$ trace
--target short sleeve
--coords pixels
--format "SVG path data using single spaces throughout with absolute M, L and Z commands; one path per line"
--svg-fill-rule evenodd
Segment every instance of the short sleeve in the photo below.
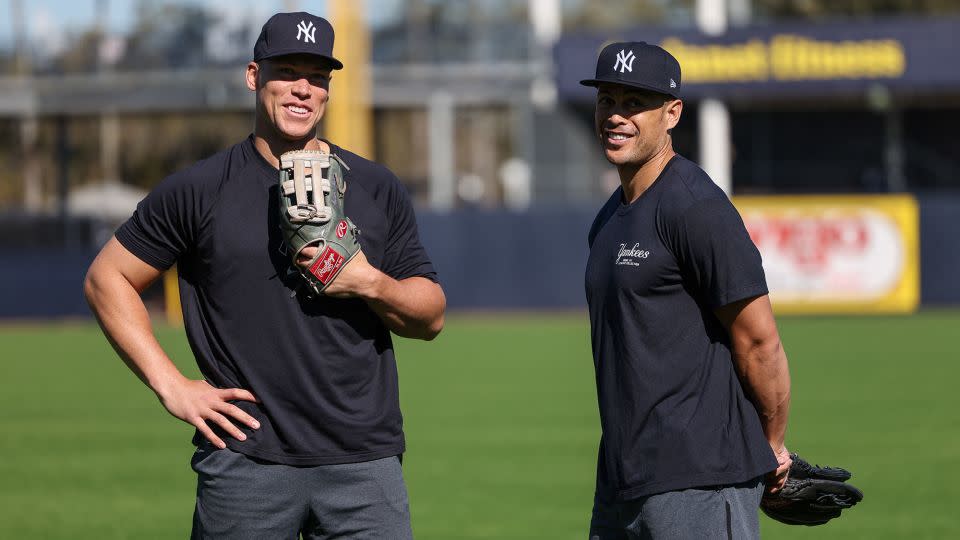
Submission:
M 588 248 L 592 248 L 595 239 L 602 229 L 614 214 L 622 197 L 622 188 L 617 188 L 595 217 L 588 233 Z
M 714 309 L 743 299 L 768 294 L 760 253 L 750 238 L 741 217 L 727 197 L 716 197 L 697 202 L 685 210 L 673 230 L 673 249 L 680 264 L 682 273 L 689 279 L 698 295 L 710 308 Z
M 191 184 L 186 176 L 170 176 L 162 182 L 140 202 L 132 216 L 117 229 L 116 237 L 123 246 L 143 261 L 160 270 L 164 270 L 172 266 L 194 243 L 199 226 L 201 201 L 195 186 Z
M 387 214 L 389 222 L 389 231 L 384 253 L 384 262 L 381 270 L 395 279 L 402 279 L 418 276 L 437 281 L 436 273 L 426 251 L 420 241 L 416 219 L 412 203 L 406 191 L 397 179 L 392 187 L 388 204 Z

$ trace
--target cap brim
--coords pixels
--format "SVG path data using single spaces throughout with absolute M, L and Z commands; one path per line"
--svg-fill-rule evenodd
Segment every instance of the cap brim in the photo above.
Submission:
M 303 50 L 281 50 L 253 59 L 256 61 L 290 55 L 310 55 L 324 60 L 331 65 L 331 68 L 335 70 L 339 70 L 343 68 L 343 63 L 331 56 L 301 51 Z
M 677 91 L 667 92 L 662 89 L 653 86 L 635 82 L 616 79 L 585 79 L 580 81 L 580 85 L 591 87 L 598 87 L 602 84 L 612 84 L 647 90 L 654 92 L 671 96 L 675 98 L 679 99 L 679 94 Z

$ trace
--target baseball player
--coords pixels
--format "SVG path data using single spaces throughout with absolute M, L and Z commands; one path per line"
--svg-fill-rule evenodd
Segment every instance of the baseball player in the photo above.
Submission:
M 124 361 L 155 393 L 170 414 L 196 427 L 192 468 L 199 474 L 192 538 L 241 539 L 412 538 L 408 502 L 399 462 L 405 447 L 391 334 L 431 340 L 443 327 L 445 298 L 431 263 L 421 245 L 410 200 L 396 177 L 387 169 L 315 136 L 327 102 L 331 72 L 344 67 L 333 55 L 334 32 L 328 21 L 309 13 L 277 13 L 264 24 L 245 74 L 248 88 L 256 94 L 255 128 L 247 139 L 167 178 L 143 200 L 90 265 L 84 292 L 104 332 Z M 303 277 L 286 253 L 279 225 L 278 157 L 291 150 L 318 150 L 338 158 L 345 165 L 345 213 L 361 229 L 360 250 L 321 295 L 304 295 Z M 176 262 L 186 333 L 204 380 L 190 380 L 181 374 L 155 339 L 140 293 Z
M 682 113 L 680 65 L 662 48 L 641 42 L 621 42 L 605 46 L 598 58 L 595 77 L 580 83 L 596 88 L 595 127 L 605 158 L 616 166 L 622 184 L 601 208 L 588 234 L 590 251 L 585 278 L 602 430 L 590 538 L 596 540 L 635 538 L 759 538 L 758 507 L 764 490 L 776 491 L 782 484 L 791 461 L 784 443 L 790 396 L 789 370 L 772 313 L 760 257 L 733 205 L 705 172 L 673 150 L 671 133 Z

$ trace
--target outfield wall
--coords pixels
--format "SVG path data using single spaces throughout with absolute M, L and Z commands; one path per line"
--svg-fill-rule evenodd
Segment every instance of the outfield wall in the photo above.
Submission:
M 91 250 L 54 248 L 49 250 L 13 251 L 3 249 L 0 253 L 0 318 L 31 319 L 59 317 L 86 316 L 90 314 L 82 293 L 82 281 L 87 268 L 95 255 Z
M 422 238 L 441 276 L 451 308 L 494 309 L 584 308 L 583 273 L 587 255 L 586 236 L 596 209 L 539 209 L 517 214 L 506 210 L 479 210 L 459 211 L 453 214 L 423 213 L 419 216 Z M 919 274 L 921 306 L 960 305 L 960 286 L 956 285 L 955 276 L 960 275 L 960 250 L 956 232 L 960 218 L 960 194 L 916 196 L 919 213 Z M 915 302 L 908 301 L 894 306 L 866 302 L 820 308 L 783 306 L 782 312 L 804 313 L 883 312 L 909 311 Z
M 960 242 L 960 194 L 938 195 L 919 197 L 920 207 L 920 244 L 921 262 L 920 266 L 921 302 L 922 306 L 960 306 Z
M 418 217 L 422 239 L 439 272 L 451 309 L 580 309 L 584 307 L 583 272 L 587 255 L 586 234 L 594 216 L 595 208 L 538 208 L 523 212 L 500 210 L 462 210 L 452 213 L 420 212 Z M 0 247 L 0 318 L 15 319 L 90 316 L 81 291 L 83 276 L 95 253 L 93 249 L 48 247 L 43 249 L 20 245 Z M 957 231 L 960 220 L 960 194 L 918 196 L 920 243 L 920 306 L 960 306 L 960 287 L 955 283 L 960 271 L 960 252 Z

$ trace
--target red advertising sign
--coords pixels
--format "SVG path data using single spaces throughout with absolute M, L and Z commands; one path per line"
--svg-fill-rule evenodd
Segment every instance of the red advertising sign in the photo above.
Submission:
M 917 205 L 910 196 L 875 196 L 737 197 L 734 201 L 740 211 L 751 237 L 761 253 L 772 300 L 780 312 L 851 312 L 872 311 L 901 312 L 915 309 L 919 297 L 918 274 Z

